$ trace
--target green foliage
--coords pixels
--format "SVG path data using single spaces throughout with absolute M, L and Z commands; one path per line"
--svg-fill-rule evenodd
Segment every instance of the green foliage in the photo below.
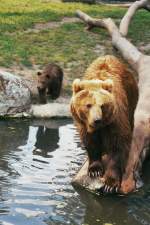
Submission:
M 139 42 L 143 42 L 148 44 L 150 39 L 150 13 L 145 11 L 146 10 L 141 10 L 137 12 L 132 22 L 130 27 L 128 36 L 132 39 L 135 44 L 138 44 Z

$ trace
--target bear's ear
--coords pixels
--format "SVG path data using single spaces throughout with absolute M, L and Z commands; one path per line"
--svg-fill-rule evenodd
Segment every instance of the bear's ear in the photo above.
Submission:
M 42 74 L 39 70 L 37 73 L 38 77 L 39 76 Z
M 103 81 L 102 86 L 103 89 L 108 91 L 108 92 L 112 93 L 113 87 L 113 83 L 114 85 L 113 80 L 109 79 L 105 79 L 107 80 Z
M 81 87 L 80 83 L 80 79 L 75 79 L 72 85 L 73 93 L 74 94 L 75 94 L 80 91 L 82 90 Z

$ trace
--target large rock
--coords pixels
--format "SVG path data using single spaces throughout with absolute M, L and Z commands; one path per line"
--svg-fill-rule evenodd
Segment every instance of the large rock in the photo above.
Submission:
M 23 79 L 10 73 L 0 70 L 0 116 L 11 115 L 25 111 L 29 108 L 30 104 L 30 93 L 29 89 L 26 85 Z

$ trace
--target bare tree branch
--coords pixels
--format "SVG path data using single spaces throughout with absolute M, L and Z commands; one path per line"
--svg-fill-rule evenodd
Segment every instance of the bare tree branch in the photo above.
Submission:
M 126 36 L 128 32 L 128 28 L 131 21 L 133 17 L 137 10 L 143 8 L 149 11 L 150 9 L 150 0 L 143 0 L 139 1 L 135 1 L 129 8 L 124 16 L 121 21 L 119 30 L 121 35 L 125 37 Z
M 82 20 L 88 25 L 88 29 L 90 29 L 94 27 L 98 27 L 107 29 L 109 33 L 112 38 L 112 44 L 120 51 L 123 56 L 133 68 L 137 71 L 138 69 L 137 65 L 139 60 L 142 55 L 142 53 L 132 44 L 125 38 L 121 36 L 121 35 L 118 28 L 114 22 L 111 18 L 101 19 L 95 19 L 82 12 L 79 9 L 76 13 L 78 17 Z

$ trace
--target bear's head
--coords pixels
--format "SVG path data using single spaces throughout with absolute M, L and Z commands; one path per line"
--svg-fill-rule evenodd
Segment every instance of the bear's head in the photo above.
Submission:
M 46 88 L 48 83 L 49 83 L 50 77 L 50 75 L 44 71 L 42 72 L 38 71 L 40 72 L 37 72 L 38 78 L 38 83 L 37 88 L 40 90 L 42 90 Z
M 89 133 L 93 132 L 101 127 L 103 127 L 109 124 L 113 121 L 115 110 L 114 97 L 112 92 L 113 88 L 113 81 L 109 79 L 104 81 L 100 80 L 85 80 L 81 81 L 77 78 L 73 83 L 73 96 L 71 100 L 71 111 L 74 118 L 76 122 L 85 126 L 87 131 Z

